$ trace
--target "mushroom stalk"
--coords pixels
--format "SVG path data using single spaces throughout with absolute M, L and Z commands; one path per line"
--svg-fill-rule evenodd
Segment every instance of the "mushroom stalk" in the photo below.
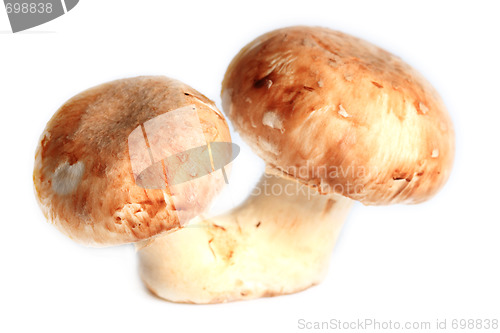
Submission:
M 336 194 L 322 195 L 302 184 L 276 176 L 264 175 L 250 196 L 243 204 L 226 214 L 208 219 L 198 218 L 190 222 L 188 226 L 178 231 L 157 237 L 147 243 L 137 244 L 141 277 L 148 288 L 159 297 L 176 302 L 199 303 L 215 303 L 294 293 L 320 283 L 326 274 L 331 253 L 344 221 L 352 204 L 352 200 Z

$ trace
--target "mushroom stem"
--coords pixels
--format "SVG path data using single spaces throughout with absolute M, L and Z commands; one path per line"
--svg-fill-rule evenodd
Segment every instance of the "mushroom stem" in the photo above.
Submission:
M 352 204 L 352 200 L 339 195 L 322 195 L 304 185 L 276 176 L 264 175 L 252 193 L 242 205 L 223 215 L 208 219 L 198 218 L 182 229 L 156 238 L 148 244 L 137 244 L 141 277 L 148 288 L 159 297 L 176 302 L 201 303 L 214 303 L 293 293 L 320 283 L 326 274 L 331 253 L 342 225 Z

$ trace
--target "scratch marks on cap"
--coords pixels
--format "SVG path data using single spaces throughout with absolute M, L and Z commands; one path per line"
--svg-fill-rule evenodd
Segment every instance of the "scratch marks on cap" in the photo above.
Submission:
M 264 114 L 262 120 L 263 125 L 267 126 L 271 128 L 280 130 L 282 133 L 284 132 L 283 121 L 279 115 L 275 112 L 273 111 L 269 111 L 265 113 Z
M 76 189 L 80 183 L 84 173 L 85 167 L 83 163 L 80 161 L 72 165 L 66 162 L 58 166 L 53 175 L 52 180 L 52 188 L 57 194 L 61 195 L 65 195 L 73 193 Z
M 419 101 L 415 103 L 417 110 L 418 113 L 421 114 L 425 115 L 426 114 L 429 112 L 429 108 L 423 103 Z
M 341 105 L 343 104 L 339 104 L 339 108 L 338 113 L 339 114 L 343 117 L 345 118 L 350 117 L 351 117 L 347 112 L 343 106 Z

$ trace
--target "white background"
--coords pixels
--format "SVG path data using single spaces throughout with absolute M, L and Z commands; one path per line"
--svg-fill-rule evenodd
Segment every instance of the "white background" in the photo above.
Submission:
M 168 1 L 83 0 L 63 17 L 23 33 L 11 34 L 5 11 L 0 7 L 0 56 L 1 170 L 0 332 L 111 332 L 248 331 L 289 332 L 298 331 L 298 320 L 321 321 L 365 318 L 399 321 L 431 321 L 458 318 L 500 318 L 500 225 L 499 208 L 500 78 L 500 31 L 498 2 L 422 1 L 227 1 Z M 132 246 L 98 249 L 86 248 L 67 239 L 45 221 L 34 199 L 32 180 L 33 157 L 38 138 L 51 116 L 64 101 L 84 89 L 113 79 L 139 75 L 167 75 L 186 82 L 220 104 L 220 84 L 227 65 L 240 48 L 257 36 L 272 29 L 295 24 L 320 25 L 343 31 L 368 40 L 400 56 L 423 73 L 442 95 L 454 121 L 457 139 L 455 167 L 447 186 L 429 202 L 415 206 L 366 207 L 357 203 L 350 215 L 333 255 L 329 274 L 322 284 L 299 294 L 211 306 L 175 304 L 159 300 L 148 293 L 138 278 L 135 251 Z M 264 164 L 245 146 L 233 169 L 231 188 L 236 201 L 241 200 L 259 176 Z M 234 141 L 243 144 L 235 134 Z

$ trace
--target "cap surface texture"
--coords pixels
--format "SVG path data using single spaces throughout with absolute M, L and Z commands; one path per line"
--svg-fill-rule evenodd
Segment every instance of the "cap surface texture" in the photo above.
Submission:
M 204 136 L 203 142 L 231 141 L 229 131 L 223 116 L 209 99 L 185 84 L 165 77 L 136 77 L 106 83 L 83 92 L 72 98 L 60 108 L 48 123 L 36 151 L 34 172 L 33 176 L 36 194 L 43 212 L 50 222 L 71 238 L 79 242 L 90 245 L 109 245 L 133 242 L 145 239 L 180 226 L 179 215 L 185 209 L 190 218 L 204 210 L 219 189 L 209 177 L 199 178 L 196 182 L 186 181 L 186 185 L 181 184 L 177 193 L 171 193 L 168 186 L 140 186 L 139 181 L 147 182 L 148 172 L 139 175 L 141 165 L 145 163 L 161 166 L 166 153 L 187 151 L 195 143 L 191 132 Z M 197 129 L 183 119 L 184 111 L 191 111 L 199 120 Z M 165 123 L 165 116 L 175 112 L 169 123 Z M 180 155 L 179 165 L 190 159 Z M 148 141 L 144 133 L 151 133 Z
M 335 192 L 367 204 L 418 203 L 431 197 L 444 185 L 450 173 L 454 154 L 454 133 L 451 121 L 443 102 L 433 87 L 416 71 L 396 56 L 365 41 L 340 32 L 318 27 L 291 27 L 270 32 L 259 37 L 243 48 L 230 64 L 222 85 L 223 109 L 239 133 L 273 170 L 313 187 L 324 193 Z

